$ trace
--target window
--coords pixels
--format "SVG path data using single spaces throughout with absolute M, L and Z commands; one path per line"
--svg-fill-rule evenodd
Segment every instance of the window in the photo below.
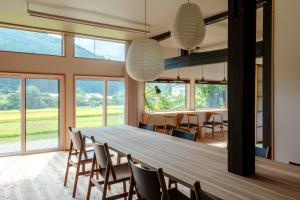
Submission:
M 225 84 L 219 84 L 211 83 L 213 84 L 205 83 L 198 83 L 196 84 L 195 85 L 195 107 L 196 109 L 213 108 L 224 108 L 226 107 L 227 85 Z
M 125 44 L 124 42 L 120 42 L 94 39 L 87 38 L 75 37 L 74 42 L 75 47 L 74 48 L 74 55 L 75 57 L 84 58 L 89 58 L 107 60 L 121 61 L 125 61 Z
M 152 111 L 173 110 L 180 110 L 187 109 L 188 95 L 188 88 L 189 84 L 187 83 L 165 82 L 149 82 L 145 83 L 145 110 Z M 157 91 L 158 88 L 160 92 Z
M 58 149 L 63 146 L 60 141 L 63 136 L 63 132 L 65 124 L 63 114 L 64 116 L 64 104 L 63 87 L 63 77 L 58 75 L 18 74 L 0 74 L 0 155 L 20 153 L 45 150 L 46 149 Z
M 43 54 L 48 55 L 63 56 L 63 36 L 59 34 L 47 33 L 37 32 L 25 30 L 16 29 L 0 27 L 0 50 L 3 51 L 20 52 L 24 53 Z
M 125 102 L 125 85 L 123 80 L 113 78 L 91 77 L 76 77 L 76 128 L 82 128 L 99 127 L 109 125 L 120 125 L 124 124 Z

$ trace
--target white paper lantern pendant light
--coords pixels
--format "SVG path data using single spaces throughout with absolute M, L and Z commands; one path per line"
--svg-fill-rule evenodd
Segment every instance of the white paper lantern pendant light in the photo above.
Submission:
M 171 29 L 171 37 L 178 47 L 188 50 L 193 49 L 197 47 L 203 42 L 205 35 L 205 25 L 203 17 L 200 9 L 198 5 L 188 2 L 189 3 L 182 4 L 177 13 L 176 16 L 174 23 Z
M 126 69 L 129 76 L 135 80 L 140 81 L 151 81 L 159 78 L 161 74 L 164 70 L 164 61 L 162 52 L 160 46 L 156 40 L 151 39 L 147 39 L 146 32 L 146 0 L 145 1 L 145 38 L 141 39 L 133 40 L 128 50 L 126 61 Z

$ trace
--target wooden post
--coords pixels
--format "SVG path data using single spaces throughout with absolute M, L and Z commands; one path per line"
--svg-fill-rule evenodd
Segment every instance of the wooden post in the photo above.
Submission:
M 244 176 L 248 176 L 255 173 L 255 58 L 256 28 L 256 0 L 228 0 L 229 14 L 228 37 L 228 110 L 229 127 L 228 138 L 228 171 L 237 174 Z

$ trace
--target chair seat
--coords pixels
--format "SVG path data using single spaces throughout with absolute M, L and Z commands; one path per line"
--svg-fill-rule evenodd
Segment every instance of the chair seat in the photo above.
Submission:
M 130 179 L 131 175 L 130 169 L 128 163 L 123 163 L 125 164 L 115 165 L 114 164 L 114 169 L 116 176 L 116 180 L 121 181 L 128 180 Z M 112 175 L 110 175 L 109 178 L 108 182 L 114 182 L 115 180 L 114 180 Z M 105 177 L 105 171 L 102 172 L 104 173 L 101 173 L 102 176 Z
M 165 127 L 165 125 L 155 125 L 155 128 L 160 129 L 164 129 Z M 169 129 L 176 128 L 176 126 L 170 125 L 166 125 L 166 129 Z
M 88 150 L 90 151 L 86 151 L 87 159 L 84 155 L 83 153 L 82 155 L 81 162 L 92 162 L 93 157 L 94 153 L 94 150 Z M 78 158 L 79 154 L 79 153 L 77 154 L 72 155 L 76 158 L 71 160 L 76 163 L 77 163 Z
M 212 126 L 223 125 L 223 122 L 209 121 L 203 122 L 204 125 L 211 125 Z
M 168 193 L 171 200 L 189 200 L 189 198 L 182 193 L 176 188 L 172 188 L 168 190 Z

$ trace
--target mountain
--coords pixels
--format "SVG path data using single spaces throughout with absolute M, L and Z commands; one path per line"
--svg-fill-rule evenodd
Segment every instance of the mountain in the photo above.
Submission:
M 35 32 L 22 30 L 13 29 L 5 28 L 0 28 L 0 50 L 7 51 L 23 52 L 30 53 L 44 54 L 60 56 L 62 53 L 63 48 L 61 36 L 52 34 Z M 81 47 L 82 46 L 75 45 L 76 55 L 78 57 L 95 58 L 100 59 L 104 59 L 104 56 L 98 56 L 92 52 L 89 51 Z

